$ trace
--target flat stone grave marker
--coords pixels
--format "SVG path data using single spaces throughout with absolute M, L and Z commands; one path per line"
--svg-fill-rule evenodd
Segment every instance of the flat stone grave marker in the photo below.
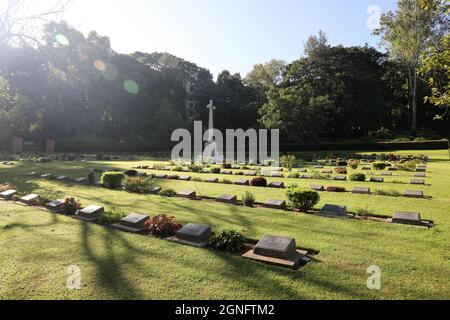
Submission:
M 156 178 L 161 179 L 166 179 L 167 178 L 167 174 L 158 174 L 157 173 Z
M 248 186 L 249 184 L 249 180 L 237 180 L 233 182 L 235 183 L 233 184 L 237 185 Z
M 314 166 L 314 169 L 322 169 L 325 167 L 321 166 Z
M 426 173 L 416 173 L 415 172 L 414 177 L 422 178 L 425 178 L 426 177 Z
M 149 187 L 147 190 L 149 194 L 158 194 L 161 190 L 161 188 L 156 186 L 152 187 Z
M 413 179 L 412 181 L 411 179 L 411 184 L 416 185 L 423 185 L 425 184 L 425 180 L 421 179 Z
M 373 168 L 365 166 L 361 168 L 363 169 L 361 170 L 364 170 L 369 171 Z
M 170 171 L 171 169 L 172 168 L 168 166 L 164 166 L 160 168 L 160 170 L 165 171 Z
M 147 215 L 137 213 L 133 213 L 121 219 L 118 224 L 115 224 L 111 226 L 114 227 L 114 228 L 129 232 L 136 233 L 142 233 L 145 231 L 146 227 L 145 223 L 150 217 Z
M 265 235 L 254 248 L 243 255 L 242 257 L 268 264 L 294 269 L 298 269 L 301 260 L 306 256 L 307 252 L 302 252 L 296 249 L 296 240 L 292 238 Z
M 74 217 L 81 220 L 89 222 L 93 222 L 98 220 L 104 212 L 104 208 L 96 205 L 92 205 L 78 211 L 76 215 Z
M 388 171 L 398 171 L 398 168 L 394 167 L 390 167 L 389 166 Z
M 146 177 L 147 175 L 147 173 L 143 172 L 138 172 L 136 175 L 136 177 Z
M 337 205 L 327 204 L 320 210 L 320 215 L 331 217 L 347 217 L 347 211 L 346 206 L 341 206 Z
M 29 172 L 31 173 L 27 173 L 26 176 L 37 176 L 38 175 L 37 172 Z
M 7 190 L 5 191 L 0 193 L 0 198 L 8 200 L 12 198 L 18 191 L 16 190 Z
M 425 172 L 428 170 L 425 168 L 418 167 L 417 169 L 416 167 L 416 172 Z
M 325 187 L 322 185 L 311 185 L 310 188 L 311 190 L 318 191 L 325 191 Z
M 413 225 L 418 226 L 423 226 L 423 223 L 421 219 L 421 215 L 420 213 L 412 212 L 395 212 L 393 217 L 392 219 L 392 223 L 397 224 Z
M 73 180 L 75 181 L 73 182 L 78 183 L 86 183 L 87 181 L 87 179 L 85 178 L 78 178 Z
M 237 196 L 235 195 L 221 195 L 215 200 L 222 203 L 235 204 L 239 201 L 237 201 Z
M 313 176 L 311 175 L 302 175 L 301 178 L 304 179 L 313 179 Z
M 301 173 L 305 173 L 309 171 L 305 168 L 297 170 Z
M 190 223 L 181 229 L 177 232 L 175 237 L 169 238 L 169 240 L 178 243 L 198 247 L 206 247 L 208 244 L 208 242 L 212 235 L 211 227 L 197 224 Z
M 181 176 L 180 175 L 179 180 L 184 181 L 191 181 L 191 176 Z
M 382 171 L 381 176 L 392 176 L 393 175 L 392 172 L 383 172 Z
M 56 178 L 56 180 L 61 181 L 69 180 L 69 177 L 65 176 L 60 176 Z
M 44 174 L 40 176 L 40 178 L 47 179 L 51 178 L 52 176 L 52 174 L 46 173 L 48 174 Z
M 357 194 L 370 194 L 371 192 L 370 188 L 364 187 L 355 187 L 354 189 L 353 187 L 352 193 Z
M 283 170 L 283 168 L 279 167 L 274 167 L 276 168 L 272 168 L 272 171 L 278 172 L 282 172 Z
M 286 201 L 282 200 L 268 200 L 264 205 L 264 207 L 272 209 L 276 209 L 285 210 L 286 208 Z
M 217 178 L 210 178 L 205 181 L 208 183 L 218 183 L 219 181 L 219 179 Z
M 204 168 L 200 171 L 203 173 L 210 173 L 210 170 L 206 168 Z
M 256 172 L 252 171 L 248 172 L 246 172 L 245 175 L 248 176 L 256 176 Z
M 339 176 L 335 176 L 334 179 L 336 181 L 345 181 L 347 180 L 347 176 L 343 175 L 337 175 Z
M 384 178 L 380 177 L 371 177 L 370 182 L 380 183 L 384 182 Z
M 177 193 L 177 195 L 178 197 L 192 199 L 196 199 L 196 193 L 195 191 L 191 191 L 187 190 L 188 191 L 182 191 Z
M 322 170 L 321 173 L 324 174 L 331 174 L 334 172 L 331 170 Z
M 424 192 L 419 190 L 406 190 L 404 194 L 405 197 L 418 198 L 423 198 L 424 196 Z
M 280 178 L 284 177 L 284 175 L 280 172 L 275 172 L 271 174 L 271 177 Z
M 64 203 L 65 202 L 61 199 L 58 199 L 56 200 L 46 204 L 45 207 L 47 209 L 51 211 L 52 212 L 60 212 L 62 211 L 61 207 Z
M 231 175 L 234 173 L 230 170 L 224 170 L 220 173 L 222 174 L 227 175 Z
M 94 183 L 94 186 L 99 187 L 103 187 L 103 183 L 100 181 L 98 181 Z
M 270 182 L 268 186 L 268 187 L 273 188 L 285 188 L 284 182 L 280 182 L 276 181 L 278 182 Z
M 6 161 L 2 161 L 4 162 L 1 162 L 1 164 L 5 165 L 9 162 Z
M 28 205 L 32 205 L 36 204 L 38 199 L 39 199 L 39 195 L 35 194 L 30 194 L 21 198 L 20 201 L 21 202 Z

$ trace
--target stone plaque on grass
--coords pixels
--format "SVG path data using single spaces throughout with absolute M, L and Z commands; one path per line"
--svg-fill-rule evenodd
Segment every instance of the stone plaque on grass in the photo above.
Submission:
M 181 181 L 191 181 L 191 176 L 180 176 L 179 179 Z
M 299 178 L 304 179 L 313 179 L 313 176 L 311 175 L 303 175 Z
M 400 224 L 413 225 L 419 226 L 423 225 L 423 223 L 421 219 L 421 215 L 420 213 L 412 212 L 395 212 L 393 217 L 392 219 L 392 223 L 396 224 Z
M 0 193 L 0 198 L 8 200 L 12 198 L 18 191 L 16 190 L 7 190 L 5 191 Z
M 398 171 L 398 168 L 394 167 L 390 167 L 389 169 L 388 167 L 388 171 Z
M 411 179 L 411 184 L 416 185 L 425 185 L 425 180 L 421 179 L 413 179 L 412 181 Z
M 161 188 L 156 186 L 151 186 L 153 187 L 149 187 L 147 190 L 148 193 L 151 194 L 158 194 L 161 190 Z
M 159 179 L 166 179 L 167 178 L 167 174 L 157 174 L 155 177 Z
M 305 168 L 301 169 L 299 169 L 298 172 L 301 173 L 305 173 L 309 171 Z
M 69 180 L 69 177 L 65 176 L 60 176 L 56 178 L 56 180 L 61 181 Z
M 219 181 L 219 179 L 217 178 L 210 178 L 205 181 L 208 183 L 218 183 Z
M 322 185 L 311 185 L 310 188 L 311 190 L 318 191 L 325 191 L 325 187 Z
M 39 195 L 35 194 L 30 194 L 21 198 L 20 201 L 21 202 L 28 205 L 32 205 L 36 204 L 38 199 L 39 199 Z
M 222 173 L 221 174 L 227 175 L 231 175 L 234 173 L 230 170 L 224 170 L 220 172 Z
M 417 169 L 416 167 L 416 172 L 425 172 L 428 170 L 426 168 L 422 167 L 418 167 Z
M 211 228 L 208 226 L 190 223 L 181 229 L 177 232 L 175 237 L 168 239 L 181 244 L 189 245 L 197 247 L 206 247 L 210 238 L 211 238 L 212 234 Z
M 76 215 L 74 216 L 75 218 L 89 222 L 94 222 L 98 220 L 104 212 L 104 208 L 96 205 L 92 205 L 90 206 L 78 211 Z
M 284 175 L 280 172 L 275 172 L 271 174 L 271 177 L 280 178 L 284 177 Z
M 332 217 L 347 217 L 347 210 L 345 206 L 341 206 L 337 205 L 327 204 L 320 210 L 320 215 Z
M 60 212 L 62 211 L 61 207 L 64 203 L 64 201 L 60 199 L 58 199 L 56 200 L 46 204 L 45 207 L 47 209 L 51 211 L 52 212 Z
M 265 202 L 264 207 L 268 208 L 273 209 L 285 210 L 286 208 L 286 201 L 282 200 L 267 200 L 269 201 Z
M 222 195 L 215 199 L 219 202 L 231 204 L 235 204 L 239 201 L 237 201 L 237 196 L 235 195 Z
M 415 172 L 414 177 L 421 178 L 425 178 L 426 177 L 426 173 L 416 173 Z
M 245 175 L 248 176 L 256 176 L 256 172 L 252 171 L 248 172 L 246 172 Z
M 393 175 L 392 172 L 383 172 L 382 171 L 381 176 L 392 176 Z
M 418 198 L 423 198 L 424 196 L 424 195 L 423 191 L 417 190 L 406 190 L 404 194 L 405 197 Z
M 285 188 L 284 182 L 283 182 L 277 181 L 279 182 L 270 182 L 268 186 L 268 187 L 273 188 Z
M 245 186 L 249 186 L 249 180 L 237 180 L 233 182 L 235 183 L 233 184 L 238 185 Z
M 380 183 L 384 182 L 384 178 L 380 177 L 371 177 L 370 182 Z
M 337 175 L 339 176 L 335 176 L 334 179 L 336 181 L 345 181 L 347 180 L 347 176 L 343 175 Z
M 85 178 L 81 178 L 83 177 L 75 179 L 74 178 L 74 182 L 77 183 L 84 184 L 82 183 L 87 183 L 87 179 Z
M 370 194 L 371 192 L 370 188 L 364 187 L 355 187 L 354 189 L 353 187 L 352 193 L 357 194 Z
M 331 170 L 322 170 L 321 173 L 324 174 L 331 174 L 334 172 Z
M 27 173 L 26 176 L 33 176 L 34 177 L 38 175 L 37 172 L 29 172 L 31 173 Z
M 361 170 L 369 171 L 373 168 L 366 166 L 365 166 L 361 168 L 363 169 Z
M 196 193 L 195 191 L 191 191 L 187 190 L 188 191 L 182 191 L 177 193 L 177 196 L 183 198 L 192 199 L 196 199 Z
M 44 174 L 39 177 L 45 179 L 50 179 L 53 175 L 48 173 L 46 174 Z
M 150 217 L 147 215 L 137 213 L 133 213 L 121 219 L 118 224 L 114 224 L 113 227 L 121 230 L 136 233 L 142 233 L 146 230 L 146 226 L 145 224 L 146 222 Z

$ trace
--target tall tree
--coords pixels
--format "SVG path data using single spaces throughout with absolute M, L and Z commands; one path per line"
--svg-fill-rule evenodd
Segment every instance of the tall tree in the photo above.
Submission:
M 420 66 L 421 61 L 420 57 L 423 51 L 427 49 L 431 44 L 436 42 L 442 30 L 442 24 L 443 16 L 437 15 L 421 8 L 420 0 L 398 0 L 398 9 L 394 12 L 389 12 L 381 16 L 380 23 L 380 28 L 374 31 L 374 35 L 380 35 L 382 40 L 381 44 L 387 47 L 390 56 L 400 62 L 407 68 L 409 93 L 409 99 L 412 109 L 411 127 L 413 131 L 417 130 L 418 120 L 418 84 L 419 80 L 417 70 Z

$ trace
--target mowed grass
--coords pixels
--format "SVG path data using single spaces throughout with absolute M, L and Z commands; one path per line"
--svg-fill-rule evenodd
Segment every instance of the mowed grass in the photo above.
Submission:
M 0 202 L 0 299 L 268 299 L 450 299 L 450 166 L 448 150 L 437 151 L 404 151 L 409 154 L 426 153 L 431 157 L 426 181 L 431 186 L 417 186 L 389 183 L 382 184 L 288 179 L 274 178 L 270 180 L 306 186 L 317 184 L 344 186 L 350 190 L 354 186 L 368 186 L 374 189 L 423 190 L 432 200 L 388 197 L 384 196 L 322 193 L 319 207 L 326 203 L 348 205 L 350 212 L 360 207 L 366 207 L 378 214 L 391 215 L 395 211 L 420 211 L 424 219 L 432 219 L 437 224 L 435 228 L 427 229 L 367 221 L 333 219 L 291 212 L 231 206 L 210 202 L 163 198 L 158 196 L 138 195 L 98 188 L 25 177 L 24 173 L 32 171 L 68 175 L 72 177 L 86 176 L 86 168 L 119 168 L 128 169 L 135 165 L 153 163 L 145 160 L 122 162 L 60 163 L 42 164 L 20 163 L 13 167 L 0 166 L 0 182 L 12 181 L 20 190 L 37 193 L 52 190 L 57 191 L 63 196 L 76 196 L 84 205 L 97 204 L 125 213 L 142 212 L 152 215 L 164 213 L 176 216 L 183 224 L 193 222 L 211 225 L 215 231 L 229 226 L 240 230 L 246 237 L 258 239 L 267 234 L 295 237 L 299 246 L 320 250 L 315 260 L 297 272 L 261 264 L 226 254 L 177 245 L 150 237 L 137 236 L 6 202 Z M 249 189 L 259 201 L 270 199 L 285 199 L 285 191 L 281 190 L 206 183 L 157 180 L 157 184 L 177 190 L 196 190 L 199 195 L 242 194 Z M 71 264 L 81 267 L 82 289 L 74 292 L 66 288 L 67 269 Z M 382 273 L 382 290 L 367 290 L 367 268 L 372 265 L 380 266 Z M 385 181 L 395 180 L 410 181 L 412 172 L 399 177 L 386 178 Z M 217 175 L 235 180 L 247 177 Z M 204 178 L 216 175 L 197 174 Z

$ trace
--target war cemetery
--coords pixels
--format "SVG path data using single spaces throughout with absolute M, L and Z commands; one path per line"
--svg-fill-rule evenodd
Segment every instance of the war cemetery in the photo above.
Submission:
M 86 36 L 63 20 L 46 22 L 36 43 L 29 42 L 35 35 L 19 36 L 12 29 L 0 34 L 0 134 L 0 300 L 104 300 L 448 300 L 450 296 L 450 170 L 448 90 L 431 81 L 416 82 L 419 90 L 407 86 L 411 79 L 397 58 L 402 44 L 393 35 L 412 31 L 401 28 L 411 5 L 434 27 L 427 30 L 437 37 L 445 37 L 436 27 L 439 21 L 448 41 L 447 6 L 438 1 L 400 0 L 391 4 L 398 11 L 380 16 L 380 26 L 369 33 L 388 47 L 383 51 L 367 46 L 349 47 L 330 45 L 324 32 L 306 39 L 304 55 L 289 64 L 277 59 L 254 67 L 245 78 L 224 70 L 215 80 L 209 70 L 169 54 L 137 52 L 127 55 L 113 51 L 108 38 L 93 32 Z M 441 76 L 441 83 L 449 79 L 431 53 L 416 71 L 421 78 Z M 22 23 L 23 19 L 0 9 L 0 21 Z M 9 0 L 12 7 L 23 1 Z

